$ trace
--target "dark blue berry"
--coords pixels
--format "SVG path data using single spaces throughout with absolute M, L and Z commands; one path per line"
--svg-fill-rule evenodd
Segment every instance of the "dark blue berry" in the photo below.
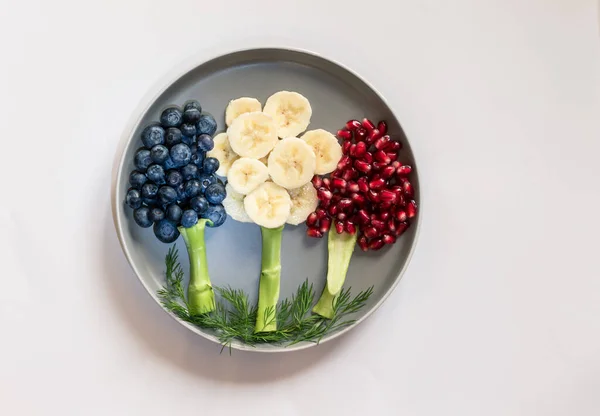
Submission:
M 171 107 L 166 109 L 161 113 L 160 120 L 161 124 L 166 128 L 171 127 L 178 127 L 182 122 L 182 112 L 179 108 L 175 107 Z
M 213 116 L 207 113 L 203 113 L 200 118 L 200 119 L 196 125 L 198 135 L 199 134 L 207 134 L 213 136 L 216 131 L 217 127 L 217 123 Z
M 224 186 L 219 183 L 215 183 L 210 185 L 206 188 L 205 195 L 206 199 L 212 204 L 219 204 L 225 199 L 226 195 L 226 191 Z
M 159 207 L 151 207 L 150 210 L 149 217 L 153 222 L 157 222 L 165 218 L 165 214 L 163 210 Z
M 130 208 L 135 209 L 140 208 L 142 204 L 142 200 L 141 193 L 139 190 L 131 188 L 132 189 L 129 189 L 126 195 L 126 203 Z
M 179 185 L 183 183 L 183 177 L 181 173 L 179 171 L 175 170 L 169 170 L 166 175 L 166 183 L 170 186 L 175 188 Z
M 200 181 L 196 179 L 192 179 L 192 180 L 187 181 L 184 186 L 184 190 L 186 197 L 191 198 L 196 196 L 202 193 L 203 190 L 202 185 Z
M 180 185 L 178 185 L 176 189 L 177 193 L 177 199 L 179 202 L 183 202 L 187 200 L 187 196 L 185 193 L 185 186 L 182 182 Z
M 150 150 L 145 149 L 141 149 L 136 152 L 134 159 L 134 164 L 137 170 L 141 172 L 145 172 L 148 167 L 152 162 L 151 154 Z
M 195 211 L 201 214 L 207 210 L 209 206 L 207 199 L 201 196 L 196 196 L 190 200 L 190 207 Z
M 163 243 L 172 243 L 177 240 L 180 234 L 175 224 L 167 219 L 164 219 L 156 223 L 155 223 L 153 228 L 155 236 Z
M 176 224 L 181 220 L 182 214 L 183 212 L 180 206 L 176 204 L 171 204 L 173 205 L 169 205 L 166 211 L 166 218 L 172 221 Z
M 163 128 L 158 125 L 154 124 L 146 127 L 142 132 L 142 141 L 145 147 L 149 149 L 156 145 L 160 144 L 164 144 L 165 136 L 165 132 Z
M 171 158 L 170 156 L 169 156 L 163 165 L 165 169 L 169 170 L 174 169 L 179 167 Z
M 148 169 L 146 173 L 146 175 L 150 181 L 151 181 L 158 185 L 161 185 L 166 183 L 165 176 L 165 172 L 162 166 L 157 164 L 152 164 Z
M 169 151 L 166 146 L 162 145 L 155 145 L 151 150 L 151 155 L 152 161 L 159 164 L 163 164 L 169 156 Z
M 167 205 L 172 203 L 176 201 L 177 199 L 177 191 L 173 188 L 169 186 L 161 186 L 158 191 L 157 195 L 159 202 L 163 205 Z
M 182 134 L 180 130 L 180 129 L 174 127 L 172 128 L 167 129 L 166 133 L 165 142 L 166 140 L 166 145 L 170 147 L 176 144 L 177 144 L 181 143 L 182 139 Z
M 193 137 L 197 134 L 197 130 L 195 125 L 193 124 L 186 123 L 180 126 L 180 128 L 183 136 Z
M 147 179 L 146 175 L 138 171 L 132 171 L 129 178 L 129 182 L 132 187 L 136 189 L 141 189 L 142 186 L 146 183 Z
M 200 181 L 201 185 L 201 192 L 204 193 L 208 187 L 212 184 L 216 183 L 216 177 L 213 175 L 203 173 L 198 176 L 198 180 Z
M 143 202 L 144 205 L 150 208 L 157 206 L 159 206 L 159 203 L 157 198 L 142 198 Z
M 206 212 L 201 217 L 212 221 L 207 223 L 210 227 L 218 227 L 222 225 L 225 221 L 227 217 L 226 211 L 222 205 L 218 204 L 219 205 L 210 205 Z
M 142 186 L 141 190 L 141 194 L 143 198 L 148 199 L 155 199 L 157 195 L 159 187 L 155 184 L 151 183 L 147 183 Z
M 184 106 L 184 112 L 190 109 L 196 109 L 200 112 L 203 111 L 199 102 L 195 100 L 189 100 L 191 101 L 187 101 Z
M 203 167 L 203 171 L 208 174 L 211 174 L 215 172 L 219 169 L 219 164 L 220 166 L 218 159 L 212 157 L 208 157 L 204 160 Z
M 183 212 L 181 220 L 181 225 L 186 228 L 189 228 L 197 224 L 198 220 L 198 216 L 197 212 L 192 209 L 188 209 Z
M 171 160 L 175 163 L 176 166 L 180 167 L 185 165 L 189 163 L 191 159 L 191 151 L 190 147 L 185 144 L 182 143 L 175 145 L 171 148 L 170 153 Z
M 202 169 L 204 160 L 204 153 L 200 151 L 192 155 L 191 161 L 200 169 Z
M 197 137 L 198 148 L 205 152 L 207 152 L 213 149 L 214 147 L 214 142 L 212 137 L 207 134 L 202 134 Z
M 147 228 L 151 226 L 153 222 L 150 219 L 150 209 L 147 207 L 140 207 L 142 208 L 135 209 L 133 212 L 133 216 L 135 221 L 140 227 Z
M 191 163 L 181 168 L 181 175 L 182 173 L 184 179 L 187 180 L 195 178 L 197 178 L 199 171 L 198 167 L 194 164 Z
M 184 111 L 183 115 L 183 119 L 185 123 L 190 123 L 195 125 L 200 119 L 201 115 L 201 111 L 196 108 L 189 108 Z
M 191 147 L 195 144 L 196 140 L 196 136 L 184 136 L 186 135 L 182 136 L 182 143 L 183 143 Z

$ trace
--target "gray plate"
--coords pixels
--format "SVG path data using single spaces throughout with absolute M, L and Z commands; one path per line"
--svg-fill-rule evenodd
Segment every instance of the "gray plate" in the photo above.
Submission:
M 388 122 L 390 135 L 404 144 L 400 160 L 415 166 L 414 156 L 398 121 L 380 94 L 357 75 L 344 67 L 311 53 L 296 50 L 268 48 L 237 51 L 179 71 L 158 88 L 158 92 L 147 100 L 126 130 L 115 164 L 112 198 L 115 227 L 125 254 L 135 272 L 152 297 L 157 301 L 156 292 L 164 283 L 164 257 L 169 246 L 161 243 L 155 238 L 151 229 L 142 229 L 134 223 L 130 209 L 122 203 L 128 186 L 128 174 L 133 168 L 133 154 L 141 145 L 140 132 L 147 123 L 158 120 L 160 112 L 168 105 L 180 105 L 188 99 L 199 99 L 204 110 L 213 114 L 219 124 L 219 132 L 224 129 L 224 110 L 231 99 L 243 96 L 257 97 L 263 104 L 271 94 L 281 90 L 297 91 L 308 98 L 313 108 L 313 115 L 309 129 L 322 128 L 335 133 L 347 120 L 367 117 L 375 121 L 384 119 Z M 245 290 L 251 297 L 252 302 L 256 300 L 260 267 L 261 240 L 259 226 L 235 222 L 229 218 L 222 227 L 208 230 L 206 234 L 210 275 L 214 285 L 228 285 Z M 356 247 L 344 287 L 351 286 L 354 294 L 374 284 L 374 292 L 365 308 L 356 315 L 357 323 L 369 316 L 388 296 L 397 284 L 408 263 L 415 245 L 420 219 L 399 240 L 395 245 L 377 252 L 364 253 Z M 325 283 L 327 258 L 326 239 L 306 238 L 304 225 L 294 227 L 287 225 L 283 236 L 281 298 L 290 296 L 306 278 L 313 283 L 319 295 Z M 269 352 L 299 350 L 316 344 L 304 343 L 285 348 L 272 345 L 247 346 L 234 342 L 233 348 Z M 213 341 L 218 342 L 213 333 L 192 326 L 177 320 L 191 330 Z M 187 275 L 187 256 L 181 237 L 177 243 Z M 419 183 L 416 172 L 411 176 L 419 202 Z M 325 342 L 356 326 L 354 325 L 324 338 L 321 342 Z

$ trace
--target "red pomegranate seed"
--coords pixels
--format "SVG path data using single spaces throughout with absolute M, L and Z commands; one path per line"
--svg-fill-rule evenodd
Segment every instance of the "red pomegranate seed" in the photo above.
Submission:
M 357 180 L 357 184 L 359 187 L 360 192 L 365 193 L 367 193 L 369 189 L 367 181 L 368 180 L 364 177 L 362 177 Z
M 401 143 L 397 141 L 391 140 L 385 145 L 383 150 L 384 150 L 387 152 L 396 152 L 402 148 L 402 144 Z
M 317 217 L 319 220 L 325 217 L 327 214 L 325 210 L 321 208 L 318 208 L 315 212 L 317 215 Z
M 405 178 L 400 178 L 401 182 L 402 189 L 405 195 L 409 196 L 407 197 L 412 197 L 414 193 L 414 190 L 412 184 Z
M 347 214 L 343 212 L 339 212 L 336 217 L 339 221 L 343 221 L 347 219 Z
M 355 138 L 357 142 L 362 141 L 364 141 L 367 136 L 367 132 L 364 128 L 360 128 L 355 131 Z
M 383 135 L 385 135 L 387 132 L 387 123 L 383 120 L 379 121 L 377 128 L 381 133 Z
M 379 171 L 386 167 L 388 165 L 384 162 L 380 162 L 376 161 L 377 162 L 373 162 L 372 166 L 375 171 Z
M 392 191 L 385 189 L 379 193 L 379 197 L 382 202 L 387 202 L 394 203 L 397 198 L 396 194 Z
M 406 221 L 407 217 L 407 213 L 403 210 L 399 209 L 395 214 L 395 218 L 399 221 L 402 222 Z
M 350 147 L 348 154 L 348 155 L 352 157 L 356 157 L 356 144 L 352 144 Z
M 354 235 L 356 232 L 356 227 L 354 223 L 350 221 L 346 221 L 344 224 L 344 228 L 346 232 L 352 235 Z
M 348 154 L 350 149 L 353 144 L 351 141 L 347 141 L 343 143 L 342 147 L 342 151 L 344 155 Z
M 358 244 L 361 249 L 361 250 L 366 252 L 368 249 L 368 242 L 366 237 L 365 236 L 361 236 L 357 241 Z
M 391 178 L 394 174 L 396 170 L 393 166 L 385 166 L 381 171 L 381 177 L 387 179 Z
M 359 191 L 359 187 L 357 183 L 358 182 L 349 181 L 347 184 L 347 190 L 352 193 L 360 192 Z
M 374 159 L 379 162 L 381 162 L 387 165 L 387 164 L 391 163 L 391 160 L 384 151 L 380 150 L 374 153 Z
M 339 201 L 338 206 L 339 210 L 343 211 L 347 211 L 346 212 L 353 207 L 352 199 L 344 198 Z
M 370 164 L 373 162 L 373 154 L 371 152 L 367 152 L 363 155 L 362 159 L 366 162 Z
M 370 189 L 375 190 L 379 190 L 383 188 L 385 186 L 386 182 L 383 178 L 375 178 L 369 182 L 369 185 Z
M 381 202 L 380 201 L 379 194 L 373 190 L 369 190 L 367 195 L 368 195 L 369 200 L 375 203 Z
M 387 229 L 391 234 L 395 234 L 396 230 L 397 229 L 396 224 L 394 220 L 390 220 L 387 224 Z
M 397 225 L 395 234 L 397 237 L 401 235 L 407 229 L 409 225 L 407 222 L 402 222 Z
M 388 234 L 384 234 L 382 239 L 385 244 L 394 244 L 396 241 L 396 237 Z
M 331 223 L 331 219 L 326 217 L 327 218 L 324 218 L 320 221 L 319 230 L 321 233 L 325 233 L 330 229 Z
M 397 159 L 398 155 L 396 152 L 389 152 L 389 151 L 385 153 L 391 161 L 395 161 Z
M 372 129 L 374 130 L 370 131 L 365 141 L 369 144 L 372 144 L 379 140 L 382 136 L 381 132 L 377 129 Z
M 336 221 L 335 224 L 335 228 L 337 233 L 340 234 L 344 231 L 344 226 L 342 222 L 338 221 Z
M 365 117 L 362 121 L 362 127 L 369 131 L 373 130 L 375 127 L 374 123 L 370 120 L 366 118 Z
M 383 221 L 387 221 L 391 215 L 389 211 L 384 211 L 379 213 L 378 218 L 379 219 Z
M 306 232 L 309 237 L 317 238 L 321 238 L 323 237 L 323 233 L 322 233 L 318 230 L 314 228 L 307 228 L 307 230 Z
M 385 245 L 382 239 L 378 238 L 377 239 L 371 240 L 369 244 L 369 249 L 376 251 L 379 250 Z
M 307 217 L 306 222 L 307 226 L 312 227 L 317 223 L 318 217 L 317 213 L 315 212 L 313 212 Z
M 398 167 L 396 171 L 397 175 L 402 176 L 406 176 L 410 174 L 412 170 L 412 167 L 409 165 L 402 165 Z
M 373 227 L 366 227 L 363 231 L 364 235 L 369 239 L 374 237 L 378 235 L 378 231 Z
M 352 138 L 352 132 L 346 129 L 342 129 L 337 131 L 337 137 L 342 139 L 345 140 L 351 140 Z
M 394 161 L 391 163 L 391 167 L 392 166 L 397 169 L 400 165 L 401 167 L 401 163 L 398 161 Z
M 352 161 L 350 157 L 348 155 L 344 155 L 340 160 L 337 165 L 337 169 L 342 170 L 351 165 Z
M 317 189 L 321 187 L 323 182 L 321 177 L 317 175 L 315 175 L 312 179 L 311 181 L 314 187 Z
M 354 163 L 354 167 L 359 171 L 365 173 L 367 173 L 371 171 L 372 166 L 368 163 L 362 160 L 355 160 Z
M 355 171 L 352 169 L 347 169 L 343 172 L 342 177 L 342 179 L 346 181 L 346 182 L 351 180 L 353 178 L 354 174 Z
M 347 183 L 344 179 L 340 178 L 333 178 L 331 182 L 331 184 L 332 188 L 343 189 L 345 189 L 347 185 Z
M 352 201 L 358 206 L 361 207 L 366 203 L 366 198 L 361 194 L 357 193 L 353 193 L 351 196 Z
M 383 231 L 385 228 L 385 222 L 382 221 L 377 219 L 371 219 L 371 224 L 375 229 L 379 231 Z
M 330 179 L 328 178 L 323 178 L 322 181 L 323 187 L 327 189 L 330 189 Z
M 332 192 L 324 187 L 320 187 L 317 191 L 317 195 L 318 199 L 322 201 L 331 199 L 333 195 Z
M 387 135 L 384 136 L 379 138 L 374 144 L 377 150 L 382 150 L 391 140 L 389 136 Z
M 361 123 L 357 120 L 351 120 L 346 123 L 346 129 L 353 131 L 361 127 Z
M 413 218 L 416 214 L 417 210 L 417 206 L 416 201 L 412 200 L 407 204 L 406 210 L 408 218 Z
M 367 144 L 366 146 L 365 142 L 359 142 L 354 146 L 356 146 L 354 150 L 355 152 L 354 156 L 358 158 L 360 158 L 364 156 L 366 154 L 367 150 Z
M 379 210 L 386 210 L 390 209 L 393 205 L 392 206 L 392 202 L 384 201 L 386 202 L 380 202 L 378 206 Z
M 334 216 L 338 213 L 339 209 L 337 205 L 338 204 L 333 204 L 329 206 L 327 210 L 328 214 L 333 217 Z
M 370 218 L 368 214 L 365 209 L 360 209 L 357 213 L 357 217 L 360 223 L 364 225 L 368 224 L 370 222 Z

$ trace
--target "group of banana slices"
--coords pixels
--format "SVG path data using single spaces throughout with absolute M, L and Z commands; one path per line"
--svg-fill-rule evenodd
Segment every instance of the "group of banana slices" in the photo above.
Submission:
M 285 224 L 297 225 L 305 221 L 309 214 L 315 210 L 318 204 L 316 192 L 311 182 L 312 176 L 333 172 L 342 156 L 342 149 L 334 135 L 322 129 L 306 131 L 312 115 L 312 109 L 308 100 L 298 92 L 280 91 L 269 97 L 264 106 L 255 98 L 243 97 L 231 101 L 226 110 L 227 131 L 214 137 L 214 147 L 206 156 L 218 158 L 220 166 L 216 174 L 227 178 L 227 198 L 222 202 L 230 218 L 241 222 L 253 222 L 266 228 L 276 228 Z M 305 131 L 301 138 L 296 137 Z

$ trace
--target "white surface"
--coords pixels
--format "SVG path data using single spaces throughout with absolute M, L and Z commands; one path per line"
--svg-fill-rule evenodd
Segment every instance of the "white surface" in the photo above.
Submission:
M 3 185 L 0 194 L 0 277 L 0 415 L 53 415 L 271 414 L 483 415 L 599 415 L 600 411 L 600 266 L 598 259 L 600 223 L 600 58 L 597 2 L 591 0 L 321 1 L 103 1 L 94 5 L 73 1 L 1 1 L 0 6 L 0 107 Z M 143 95 L 174 64 L 207 48 L 254 46 L 267 42 L 307 48 L 342 61 L 367 78 L 385 94 L 400 118 L 420 161 L 426 211 L 419 246 L 406 276 L 384 307 L 349 335 L 325 345 L 289 355 L 218 354 L 218 348 L 171 321 L 148 296 L 127 265 L 114 235 L 109 204 L 109 185 L 114 151 L 125 123 Z

